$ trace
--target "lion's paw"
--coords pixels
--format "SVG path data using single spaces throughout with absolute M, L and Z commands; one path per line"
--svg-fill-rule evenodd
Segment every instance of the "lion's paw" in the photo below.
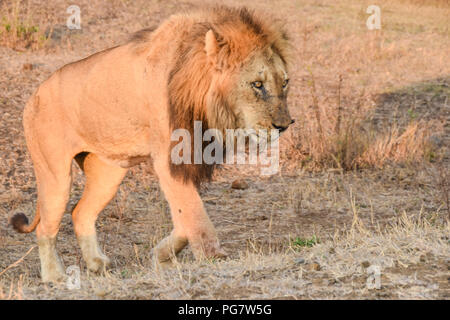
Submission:
M 90 257 L 86 259 L 86 263 L 87 267 L 91 272 L 98 273 L 102 271 L 108 267 L 111 263 L 110 259 L 104 255 L 99 255 L 94 257 Z

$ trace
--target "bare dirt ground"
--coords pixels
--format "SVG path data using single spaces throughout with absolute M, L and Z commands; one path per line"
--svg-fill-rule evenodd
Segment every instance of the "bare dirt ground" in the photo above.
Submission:
M 449 5 L 441 1 L 381 1 L 382 30 L 367 31 L 365 10 L 370 3 L 365 1 L 259 1 L 257 9 L 268 12 L 285 21 L 296 51 L 291 76 L 290 110 L 298 122 L 281 138 L 281 170 L 276 176 L 260 177 L 257 169 L 247 166 L 223 167 L 201 192 L 207 210 L 218 232 L 224 248 L 230 255 L 226 261 L 196 261 L 186 248 L 173 268 L 161 268 L 152 263 L 151 248 L 172 230 L 169 209 L 149 164 L 142 164 L 130 170 L 116 197 L 102 213 L 97 223 L 100 241 L 105 252 L 112 259 L 112 267 L 100 276 L 87 273 L 72 229 L 70 211 L 82 194 L 84 177 L 74 164 L 72 195 L 58 238 L 58 249 L 66 267 L 73 265 L 81 267 L 81 288 L 69 290 L 65 285 L 45 285 L 40 282 L 38 255 L 34 236 L 15 233 L 7 220 L 17 210 L 33 218 L 36 199 L 36 188 L 32 166 L 25 144 L 21 121 L 23 107 L 34 89 L 53 72 L 65 64 L 125 41 L 130 34 L 145 27 L 156 25 L 171 14 L 205 5 L 200 1 L 128 1 L 124 0 L 96 1 L 79 0 L 75 3 L 81 8 L 82 30 L 69 30 L 65 25 L 69 1 L 57 0 L 51 2 L 27 1 L 31 23 L 36 24 L 49 39 L 40 47 L 0 45 L 0 299 L 248 299 L 263 298 L 302 299 L 448 299 L 450 295 L 450 235 L 449 218 L 450 68 Z M 351 107 L 361 104 L 364 111 L 364 133 L 371 135 L 398 132 L 401 137 L 383 161 L 369 161 L 348 171 L 341 163 L 315 162 L 313 144 L 315 126 L 313 117 L 314 93 L 311 88 L 311 75 L 315 82 L 315 92 L 325 125 L 335 117 L 327 118 L 335 107 L 338 88 L 346 120 L 357 116 Z M 415 141 L 400 135 L 413 126 L 423 125 L 428 131 L 418 159 L 401 156 L 412 154 Z M 380 268 L 381 287 L 373 290 L 366 284 L 372 265 Z M 384 140 L 373 139 L 371 152 L 361 159 L 373 159 Z M 244 190 L 231 189 L 231 182 L 237 178 L 245 179 L 250 186 Z M 8 15 L 4 2 L 0 1 L 2 29 Z M 404 140 L 413 141 L 400 151 Z M 343 75 L 342 85 L 338 85 L 338 75 Z M 228 5 L 238 5 L 238 1 L 229 1 Z

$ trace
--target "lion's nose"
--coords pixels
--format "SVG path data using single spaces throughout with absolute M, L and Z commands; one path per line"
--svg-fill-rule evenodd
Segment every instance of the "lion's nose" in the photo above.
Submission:
M 286 131 L 284 130 L 288 129 L 289 125 L 293 124 L 296 121 L 293 119 L 291 119 L 289 124 L 285 125 L 287 124 L 282 124 L 272 123 L 273 127 L 281 132 Z

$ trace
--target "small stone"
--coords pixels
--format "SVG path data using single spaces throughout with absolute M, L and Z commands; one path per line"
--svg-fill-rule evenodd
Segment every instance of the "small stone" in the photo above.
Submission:
M 305 263 L 305 259 L 300 257 L 297 258 L 293 261 L 297 264 L 303 264 Z
M 248 184 L 245 180 L 241 179 L 237 179 L 233 181 L 231 187 L 233 189 L 243 190 L 248 189 L 249 185 Z
M 309 265 L 310 270 L 313 271 L 320 271 L 321 268 L 319 264 L 317 263 L 313 263 Z
M 362 267 L 365 268 L 369 268 L 370 266 L 370 262 L 368 261 L 363 261 L 361 264 Z
M 95 291 L 95 295 L 99 297 L 105 297 L 108 293 L 108 291 L 104 289 L 100 288 L 93 290 Z
M 22 69 L 25 71 L 31 71 L 33 69 L 33 65 L 30 63 L 25 63 L 24 65 L 23 63 Z
M 329 279 L 331 280 L 327 280 L 326 283 L 327 286 L 333 286 L 338 282 L 334 279 Z

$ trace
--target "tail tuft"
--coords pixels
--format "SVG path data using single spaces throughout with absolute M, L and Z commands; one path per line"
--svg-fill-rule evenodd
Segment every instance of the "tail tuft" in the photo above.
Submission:
M 28 226 L 28 219 L 24 213 L 17 213 L 10 219 L 10 223 L 17 232 L 22 233 L 26 233 L 25 228 L 26 227 Z

